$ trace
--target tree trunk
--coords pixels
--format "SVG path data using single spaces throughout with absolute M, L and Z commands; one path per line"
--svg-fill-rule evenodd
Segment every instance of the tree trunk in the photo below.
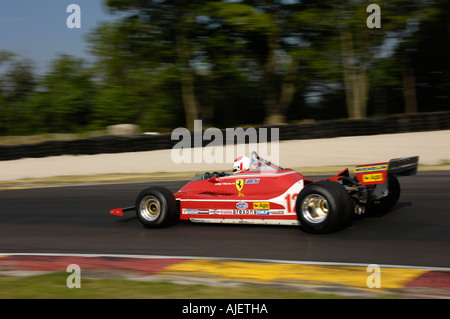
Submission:
M 265 89 L 264 87 L 265 95 L 264 102 L 266 113 L 265 119 L 264 121 L 266 125 L 280 124 L 279 122 L 283 120 L 279 112 L 277 104 L 278 97 L 277 88 L 277 83 L 276 70 L 277 62 L 276 55 L 277 43 L 274 35 L 268 35 L 268 50 L 269 50 L 267 58 L 265 65 Z
M 368 80 L 366 67 L 362 65 L 357 65 L 357 58 L 354 53 L 353 44 L 353 37 L 351 33 L 346 31 L 341 31 L 341 43 L 342 63 L 344 79 L 348 117 L 354 119 L 365 118 L 367 114 L 366 114 L 368 94 Z
M 406 62 L 407 63 L 403 63 L 403 91 L 405 103 L 405 113 L 418 113 L 416 94 L 416 87 L 414 71 L 410 66 L 410 64 Z
M 185 118 L 186 126 L 191 132 L 194 128 L 194 120 L 198 119 L 199 109 L 199 104 L 195 95 L 194 74 L 189 62 L 190 60 L 186 36 L 181 31 L 176 38 L 176 49 L 179 62 L 180 73 L 181 79 L 181 86 L 183 105 L 185 113 Z
M 295 94 L 298 88 L 296 84 L 296 81 L 298 74 L 299 59 L 295 59 L 290 65 L 283 80 L 281 87 L 280 97 L 278 101 L 278 109 L 280 113 L 284 116 L 289 106 L 292 102 Z
M 265 89 L 266 95 L 265 99 L 266 115 L 264 122 L 267 125 L 285 124 L 286 120 L 285 117 L 285 113 L 292 101 L 297 88 L 296 87 L 295 82 L 298 70 L 299 60 L 294 60 L 291 64 L 285 74 L 280 87 L 280 92 L 278 92 L 278 86 L 277 67 L 278 61 L 276 57 L 276 51 L 279 47 L 275 36 L 269 36 L 268 43 L 269 51 L 266 66 L 266 87 Z

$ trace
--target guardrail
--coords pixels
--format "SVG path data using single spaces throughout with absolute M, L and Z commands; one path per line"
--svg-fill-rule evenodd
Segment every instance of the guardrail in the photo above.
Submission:
M 270 128 L 279 128 L 279 140 L 307 139 L 370 135 L 429 131 L 450 129 L 450 112 L 433 112 L 368 118 L 351 120 L 336 120 L 320 121 L 311 123 L 267 126 L 261 126 L 261 128 L 268 128 L 270 134 Z M 32 144 L 16 145 L 0 145 L 0 161 L 13 160 L 23 158 L 35 158 L 65 155 L 87 155 L 111 153 L 134 152 L 155 150 L 170 149 L 180 141 L 171 139 L 171 133 L 162 135 L 140 135 L 128 137 L 110 136 L 95 137 L 68 141 L 49 141 Z M 203 145 L 207 145 L 211 141 L 203 141 Z M 225 139 L 225 130 L 223 134 Z

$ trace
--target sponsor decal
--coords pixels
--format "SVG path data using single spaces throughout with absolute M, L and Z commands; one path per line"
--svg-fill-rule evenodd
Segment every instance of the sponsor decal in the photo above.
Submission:
M 270 214 L 274 215 L 279 214 L 285 214 L 285 211 L 281 210 L 270 210 Z
M 244 186 L 244 179 L 237 179 L 235 182 L 236 187 L 238 191 L 238 197 L 244 197 L 244 194 L 241 193 L 241 191 Z
M 220 210 L 220 213 L 225 215 L 229 215 L 233 214 L 233 210 L 231 209 L 224 209 Z
M 256 211 L 254 210 L 234 210 L 233 214 L 238 215 L 252 215 L 256 214 Z
M 256 209 L 270 209 L 270 203 L 268 202 L 254 202 L 253 204 L 253 208 Z
M 375 165 L 359 166 L 355 168 L 354 173 L 358 174 L 359 173 L 366 173 L 371 172 L 384 171 L 388 169 L 388 164 L 382 164 L 378 165 Z
M 384 177 L 382 173 L 377 173 L 373 174 L 366 174 L 362 175 L 363 182 L 365 183 L 372 182 L 379 182 L 384 180 Z
M 368 185 L 381 184 L 385 182 L 387 177 L 387 171 L 390 163 L 381 163 L 381 164 L 358 166 L 354 170 L 356 177 L 361 184 Z
M 196 209 L 183 209 L 183 213 L 186 214 L 198 214 L 198 210 Z
M 270 215 L 270 211 L 265 209 L 261 210 L 256 210 L 256 214 L 259 215 Z
M 260 181 L 259 177 L 258 179 L 247 179 L 245 180 L 245 184 L 258 184 Z
M 237 208 L 241 210 L 244 210 L 248 208 L 248 203 L 244 202 L 240 201 L 242 202 L 238 202 L 236 205 L 236 209 Z

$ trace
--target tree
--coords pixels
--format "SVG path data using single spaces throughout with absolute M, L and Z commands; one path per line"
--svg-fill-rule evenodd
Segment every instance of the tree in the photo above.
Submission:
M 275 124 L 284 123 L 287 109 L 292 102 L 295 93 L 298 88 L 299 67 L 298 40 L 298 34 L 291 25 L 296 11 L 301 7 L 297 2 L 271 1 L 243 1 L 238 3 L 220 2 L 214 2 L 209 5 L 209 15 L 220 18 L 220 29 L 227 28 L 231 36 L 230 39 L 235 38 L 246 45 L 242 52 L 247 58 L 252 60 L 261 74 L 261 84 L 263 89 L 265 124 Z
M 10 68 L 6 73 L 4 77 L 3 86 L 3 92 L 5 95 L 6 99 L 15 101 L 20 100 L 24 100 L 34 89 L 36 82 L 32 63 L 29 61 L 21 59 L 12 62 Z
M 191 41 L 196 28 L 195 13 L 199 5 L 207 1 L 188 1 L 172 0 L 160 1 L 156 0 L 150 1 L 128 0 L 107 0 L 106 5 L 113 12 L 120 12 L 127 15 L 120 19 L 114 27 L 116 34 L 122 34 L 119 50 L 121 56 L 131 57 L 140 65 L 152 64 L 152 67 L 164 67 L 168 65 L 175 65 L 179 73 L 180 89 L 184 109 L 185 123 L 189 129 L 193 129 L 194 120 L 199 116 L 199 105 L 196 95 L 193 68 L 191 64 L 192 59 Z M 97 43 L 102 43 L 102 39 L 98 39 Z
M 450 64 L 448 58 L 450 51 L 450 5 L 444 1 L 431 1 L 416 4 L 414 13 L 409 20 L 408 27 L 394 53 L 393 59 L 401 66 L 400 72 L 404 98 L 404 113 L 415 113 L 421 111 L 445 110 L 450 100 L 449 92 L 450 88 Z
M 293 54 L 298 45 L 290 43 L 288 39 L 293 37 L 289 22 L 297 5 L 278 3 L 269 5 L 269 2 L 245 1 L 241 3 L 221 1 L 191 1 L 187 4 L 183 1 L 141 1 L 111 0 L 106 3 L 113 12 L 125 12 L 127 15 L 114 24 L 100 28 L 91 36 L 91 41 L 94 45 L 93 52 L 109 65 L 110 69 L 121 76 L 129 70 L 141 67 L 149 67 L 159 69 L 173 65 L 178 71 L 186 125 L 191 128 L 196 117 L 202 117 L 211 120 L 215 114 L 223 113 L 217 107 L 222 104 L 217 100 L 215 105 L 208 104 L 215 98 L 208 97 L 205 89 L 196 87 L 196 82 L 203 78 L 228 80 L 231 82 L 222 82 L 222 87 L 226 84 L 233 88 L 231 79 L 238 80 L 244 86 L 250 85 L 251 89 L 257 88 L 263 96 L 264 109 L 257 111 L 266 118 L 266 123 L 284 122 L 284 116 L 298 87 L 298 74 L 299 66 L 298 55 Z M 254 102 L 260 98 L 256 92 L 253 96 Z M 241 110 L 242 118 L 246 118 L 246 112 Z M 200 107 L 200 99 L 207 103 Z M 207 85 L 212 91 L 214 85 Z M 130 56 L 134 65 L 129 62 Z
M 33 108 L 38 121 L 42 125 L 41 130 L 45 132 L 71 132 L 80 131 L 86 128 L 89 124 L 91 117 L 91 113 L 93 102 L 95 98 L 95 87 L 93 81 L 93 74 L 83 59 L 73 57 L 69 55 L 59 55 L 52 63 L 49 71 L 39 83 L 40 90 L 36 92 L 32 99 Z
M 4 50 L 0 50 L 0 67 L 3 67 L 4 64 L 12 60 L 12 58 L 16 55 L 12 52 Z M 3 76 L 1 77 L 0 78 L 0 93 L 2 93 L 4 89 L 4 80 Z
M 143 131 L 152 130 L 164 130 L 185 124 L 183 118 L 176 115 L 182 112 L 180 96 L 178 93 L 180 89 L 176 79 L 179 79 L 172 68 L 159 70 L 137 69 L 129 72 L 113 83 L 99 83 L 96 97 L 94 103 L 92 118 L 92 127 L 98 129 L 104 128 L 105 126 L 122 123 L 134 123 L 139 125 Z
M 8 111 L 7 104 L 5 99 L 4 86 L 4 78 L 2 75 L 0 78 L 0 118 L 2 119 L 0 122 L 0 134 L 4 134 L 8 131 L 9 127 L 9 122 L 8 117 L 10 112 Z M 5 63 L 6 62 L 10 61 L 14 55 L 12 52 L 4 50 L 0 50 L 0 67 L 2 67 Z
M 11 53 L 3 54 L 3 61 L 10 61 L 9 67 L 2 78 L 1 83 L 0 113 L 2 117 L 2 123 L 0 126 L 0 131 L 14 135 L 22 134 L 30 131 L 29 124 L 29 120 L 33 115 L 27 104 L 27 100 L 32 94 L 36 86 L 36 80 L 34 72 L 33 62 L 20 58 L 11 59 L 15 56 Z

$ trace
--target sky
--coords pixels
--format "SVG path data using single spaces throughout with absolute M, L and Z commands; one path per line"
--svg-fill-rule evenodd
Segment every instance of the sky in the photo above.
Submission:
M 103 21 L 116 19 L 118 17 L 108 13 L 104 5 L 104 0 L 0 0 L 0 49 L 14 52 L 20 57 L 30 60 L 34 63 L 36 74 L 44 74 L 49 68 L 49 64 L 60 54 L 69 54 L 79 58 L 94 59 L 88 52 L 88 43 L 84 37 Z M 67 19 L 73 12 L 66 12 L 69 4 L 77 4 L 81 10 L 81 28 L 69 28 L 66 23 Z M 296 2 L 296 0 L 284 0 L 284 2 Z
M 87 52 L 88 44 L 85 38 L 86 34 L 92 31 L 102 21 L 112 20 L 116 17 L 108 13 L 103 4 L 103 0 L 0 0 L 0 50 L 12 51 L 21 57 L 31 60 L 35 65 L 37 73 L 42 74 L 46 72 L 51 61 L 59 54 L 67 54 L 88 59 L 93 57 Z M 81 28 L 68 28 L 66 21 L 73 12 L 66 12 L 69 4 L 77 4 L 80 8 Z

